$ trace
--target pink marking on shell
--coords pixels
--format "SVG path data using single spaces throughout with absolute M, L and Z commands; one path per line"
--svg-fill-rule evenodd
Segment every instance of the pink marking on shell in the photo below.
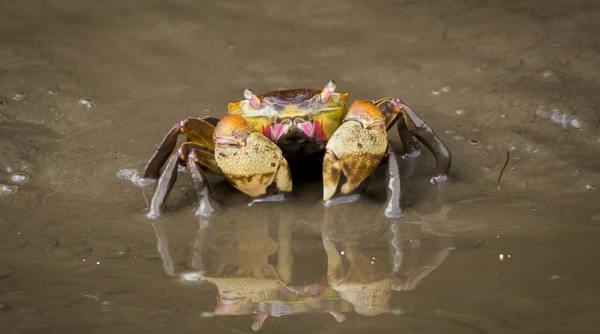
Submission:
M 309 138 L 313 138 L 315 133 L 315 128 L 312 122 L 310 121 L 305 121 L 307 122 L 297 123 L 296 126 Z
M 271 139 L 274 141 L 278 141 L 281 136 L 287 132 L 290 126 L 290 124 L 273 124 L 271 127 Z
M 321 122 L 315 120 L 314 123 L 314 138 L 318 141 L 326 141 L 328 140 L 327 135 L 323 130 Z

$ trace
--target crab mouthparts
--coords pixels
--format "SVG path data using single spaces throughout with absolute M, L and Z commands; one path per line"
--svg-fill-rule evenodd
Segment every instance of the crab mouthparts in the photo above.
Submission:
M 322 129 L 321 122 L 313 120 L 311 121 L 296 122 L 292 123 L 277 123 L 269 125 L 264 127 L 263 131 L 264 135 L 271 139 L 272 141 L 276 142 L 293 127 L 299 129 L 307 138 L 322 141 L 326 140 L 326 137 Z

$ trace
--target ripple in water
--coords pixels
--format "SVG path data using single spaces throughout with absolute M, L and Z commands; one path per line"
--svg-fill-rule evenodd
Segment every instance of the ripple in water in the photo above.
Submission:
M 146 178 L 144 178 L 138 175 L 138 173 L 136 169 L 122 169 L 122 170 L 117 171 L 116 176 L 122 179 L 127 180 L 133 183 L 135 186 L 140 187 L 146 187 L 155 183 L 156 181 L 157 180 Z

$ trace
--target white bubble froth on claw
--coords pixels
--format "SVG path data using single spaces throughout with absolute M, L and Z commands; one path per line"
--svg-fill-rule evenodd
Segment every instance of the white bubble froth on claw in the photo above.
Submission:
M 144 178 L 138 175 L 138 173 L 136 169 L 122 169 L 122 170 L 117 171 L 116 176 L 122 179 L 127 180 L 133 183 L 135 186 L 140 187 L 145 187 L 153 184 L 157 181 L 156 180 L 147 178 Z

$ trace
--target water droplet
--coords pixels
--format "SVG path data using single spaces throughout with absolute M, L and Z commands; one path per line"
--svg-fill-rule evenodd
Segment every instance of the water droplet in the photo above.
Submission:
M 0 196 L 13 194 L 17 192 L 18 188 L 17 186 L 11 185 L 0 184 Z
M 15 101 L 20 101 L 24 100 L 26 96 L 24 92 L 18 92 L 11 98 Z
M 79 102 L 80 105 L 85 107 L 89 109 L 94 108 L 94 105 L 91 99 L 86 97 L 84 97 L 80 99 Z
M 29 175 L 28 175 L 24 173 L 13 173 L 10 177 L 10 179 L 12 182 L 21 184 L 26 182 L 30 179 Z
M 505 255 L 501 253 L 498 257 L 500 261 L 504 261 L 505 257 Z

